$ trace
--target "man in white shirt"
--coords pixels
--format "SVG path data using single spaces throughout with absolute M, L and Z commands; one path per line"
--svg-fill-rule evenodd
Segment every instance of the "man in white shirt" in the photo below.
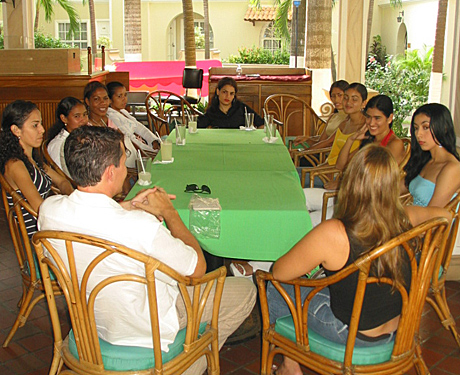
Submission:
M 40 230 L 62 230 L 86 234 L 119 243 L 152 256 L 184 275 L 199 278 L 206 273 L 206 262 L 198 242 L 184 224 L 166 192 L 160 188 L 149 189 L 140 193 L 133 200 L 118 203 L 111 198 L 121 192 L 127 171 L 125 164 L 126 157 L 122 134 L 110 128 L 86 126 L 73 131 L 66 140 L 65 156 L 70 174 L 78 188 L 69 196 L 53 196 L 43 202 L 40 208 L 38 224 Z M 153 347 L 145 288 L 141 285 L 122 283 L 107 290 L 99 299 L 95 309 L 99 336 L 112 344 L 149 347 Z M 223 345 L 228 336 L 242 323 L 252 310 L 256 296 L 255 286 L 248 280 L 237 278 L 228 278 L 225 283 L 219 317 L 219 346 Z M 157 278 L 161 343 L 162 351 L 168 351 L 168 344 L 173 342 L 179 329 L 184 327 L 183 312 L 180 303 L 176 305 L 179 292 L 174 282 L 164 275 Z M 128 262 L 120 256 L 107 261 L 98 269 L 93 282 L 121 272 L 143 273 L 143 269 L 135 262 Z M 94 248 L 82 246 L 76 253 L 77 268 L 84 270 L 96 253 Z M 207 365 L 204 356 L 190 368 L 187 374 L 201 374 Z M 64 259 L 65 249 L 62 243 L 53 243 Z M 211 319 L 210 312 L 202 318 L 205 322 Z M 164 219 L 167 228 L 161 224 Z

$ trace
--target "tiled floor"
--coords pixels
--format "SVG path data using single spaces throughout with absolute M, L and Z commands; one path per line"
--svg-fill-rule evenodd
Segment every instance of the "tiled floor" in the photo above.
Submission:
M 47 374 L 51 360 L 53 339 L 47 311 L 46 303 L 42 300 L 35 308 L 25 326 L 19 329 L 7 349 L 0 348 L 0 375 L 38 374 Z M 460 351 L 450 333 L 444 330 L 432 309 L 426 305 L 421 328 L 423 355 L 433 375 L 445 375 L 460 374 Z M 4 341 L 15 318 L 17 310 L 16 305 L 21 292 L 19 272 L 4 214 L 3 207 L 0 216 L 0 344 Z M 234 374 L 258 374 L 260 367 L 260 335 L 243 343 L 236 345 L 226 345 L 221 349 L 221 375 Z M 460 327 L 460 282 L 449 282 L 447 285 L 450 308 L 457 322 L 457 326 Z M 305 368 L 304 374 L 316 374 Z M 64 315 L 64 307 L 62 309 Z

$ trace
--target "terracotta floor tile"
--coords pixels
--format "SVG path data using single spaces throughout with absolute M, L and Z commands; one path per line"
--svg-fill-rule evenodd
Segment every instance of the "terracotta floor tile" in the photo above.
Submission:
M 36 335 L 28 337 L 18 341 L 18 343 L 24 347 L 27 351 L 34 352 L 41 349 L 48 347 L 52 347 L 53 343 L 53 338 L 48 335 L 46 335 L 42 333 Z
M 245 346 L 239 345 L 241 346 L 237 346 L 231 347 L 230 345 L 228 350 L 220 355 L 228 360 L 240 365 L 250 362 L 258 358 L 259 354 L 255 352 L 251 351 L 244 347 Z
M 1 348 L 0 351 L 0 363 L 3 363 L 7 361 L 21 356 L 27 353 L 27 352 L 23 347 L 19 345 L 15 342 L 10 342 L 9 346 L 6 348 Z
M 426 348 L 422 346 L 422 355 L 425 362 L 429 368 L 433 367 L 433 366 L 438 364 L 444 357 L 444 355 Z
M 457 356 L 447 356 L 437 367 L 437 368 L 456 374 L 460 373 L 460 358 Z
M 3 375 L 16 375 L 16 372 L 0 363 L 0 373 Z
M 424 344 L 424 348 L 430 349 L 436 352 L 448 355 L 459 349 L 456 342 L 452 336 L 448 331 L 443 331 L 443 334 L 439 336 L 433 336 L 428 339 Z
M 49 365 L 35 356 L 34 354 L 27 354 L 20 357 L 14 361 L 8 361 L 3 364 L 12 371 L 14 371 L 14 374 L 20 375 L 25 374 L 29 374 L 34 371 L 45 368 L 48 368 Z
M 220 363 L 221 375 L 226 375 L 232 373 L 235 369 L 239 367 L 234 363 L 225 359 L 225 358 L 220 357 Z
M 431 370 L 430 369 L 430 374 L 433 375 L 456 375 L 459 373 L 457 372 L 453 373 L 449 372 L 447 372 L 439 368 L 435 368 Z

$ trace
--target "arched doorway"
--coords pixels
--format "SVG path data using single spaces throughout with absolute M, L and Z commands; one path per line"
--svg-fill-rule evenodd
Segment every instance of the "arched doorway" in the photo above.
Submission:
M 407 41 L 408 39 L 407 34 L 407 30 L 406 26 L 404 22 L 402 22 L 399 27 L 398 34 L 397 32 L 396 50 L 396 54 L 404 54 L 407 49 Z
M 184 36 L 183 15 L 179 14 L 172 20 L 168 26 L 167 32 L 168 44 L 168 60 L 178 60 L 180 57 L 180 53 L 184 48 Z M 204 37 L 204 20 L 203 16 L 197 13 L 194 13 L 194 25 L 196 32 Z M 213 30 L 210 24 L 210 48 L 212 49 L 214 47 L 214 43 Z

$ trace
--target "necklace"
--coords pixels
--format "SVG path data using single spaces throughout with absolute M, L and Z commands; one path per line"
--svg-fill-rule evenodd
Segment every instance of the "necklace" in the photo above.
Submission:
M 107 126 L 107 125 L 103 119 L 102 117 L 101 117 L 99 122 L 96 122 L 90 115 L 90 119 L 93 124 L 93 125 L 98 126 Z

